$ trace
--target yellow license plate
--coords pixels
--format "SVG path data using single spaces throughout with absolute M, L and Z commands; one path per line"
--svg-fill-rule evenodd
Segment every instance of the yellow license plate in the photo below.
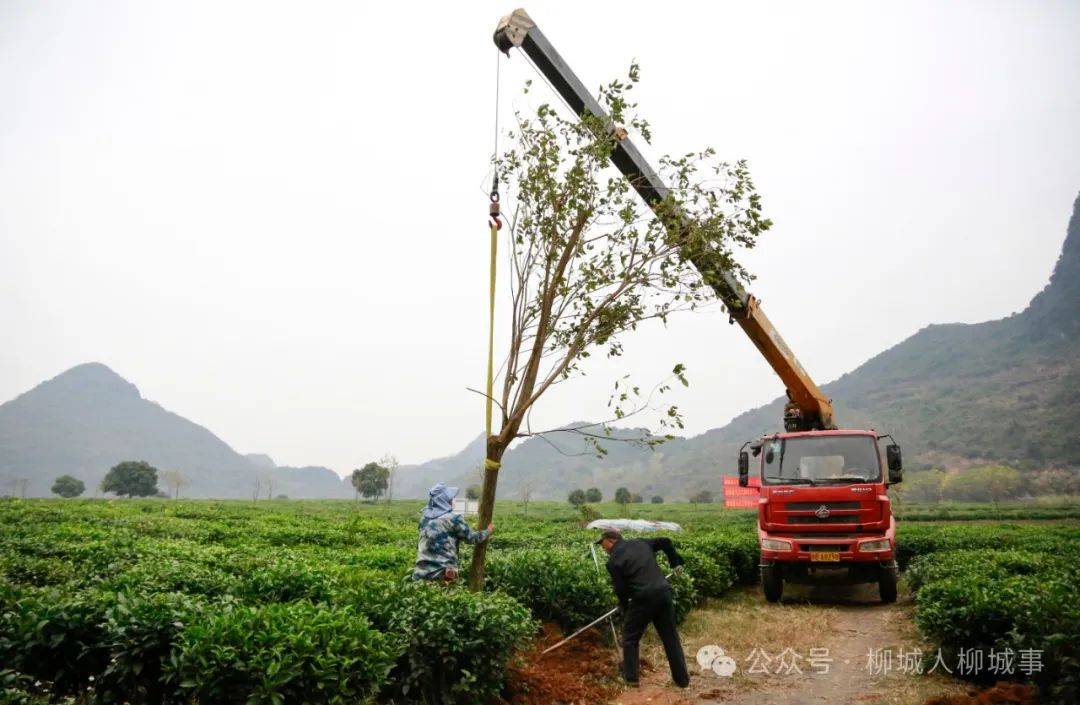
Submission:
M 840 551 L 811 551 L 810 556 L 811 562 L 840 562 Z

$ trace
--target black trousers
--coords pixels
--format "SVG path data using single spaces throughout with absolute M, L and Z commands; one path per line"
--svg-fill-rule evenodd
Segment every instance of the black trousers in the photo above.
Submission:
M 639 644 L 645 629 L 650 622 L 654 625 L 662 642 L 669 664 L 673 681 L 683 688 L 689 684 L 689 677 L 683 651 L 677 630 L 675 612 L 670 589 L 666 587 L 640 591 L 631 601 L 624 620 L 623 640 L 623 675 L 628 682 L 637 682 L 639 675 Z

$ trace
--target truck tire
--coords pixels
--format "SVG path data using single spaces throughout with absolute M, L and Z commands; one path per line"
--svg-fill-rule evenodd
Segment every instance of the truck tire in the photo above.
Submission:
M 896 566 L 890 566 L 881 568 L 879 579 L 879 594 L 881 602 L 887 604 L 895 602 L 897 598 L 897 584 L 898 578 Z
M 763 566 L 760 571 L 761 579 L 761 584 L 766 600 L 772 603 L 779 602 L 782 596 L 783 590 L 783 579 L 779 568 L 775 566 Z

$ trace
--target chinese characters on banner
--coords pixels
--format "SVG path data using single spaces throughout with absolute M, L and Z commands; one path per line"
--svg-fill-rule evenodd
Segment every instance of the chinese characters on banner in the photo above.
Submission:
M 758 505 L 760 478 L 752 476 L 748 478 L 749 482 L 749 487 L 740 487 L 738 483 L 738 477 L 725 475 L 723 479 L 723 495 L 725 508 L 735 508 L 756 509 Z

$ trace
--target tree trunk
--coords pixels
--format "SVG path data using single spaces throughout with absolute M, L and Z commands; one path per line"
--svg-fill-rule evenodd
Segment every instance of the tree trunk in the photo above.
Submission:
M 478 528 L 485 529 L 492 521 L 498 476 L 498 469 L 485 468 L 479 509 Z M 475 546 L 469 573 L 468 586 L 471 591 L 477 592 L 483 590 L 484 576 L 484 564 L 488 540 Z M 491 435 L 487 440 L 486 460 L 500 463 L 507 444 L 500 444 L 499 436 Z

